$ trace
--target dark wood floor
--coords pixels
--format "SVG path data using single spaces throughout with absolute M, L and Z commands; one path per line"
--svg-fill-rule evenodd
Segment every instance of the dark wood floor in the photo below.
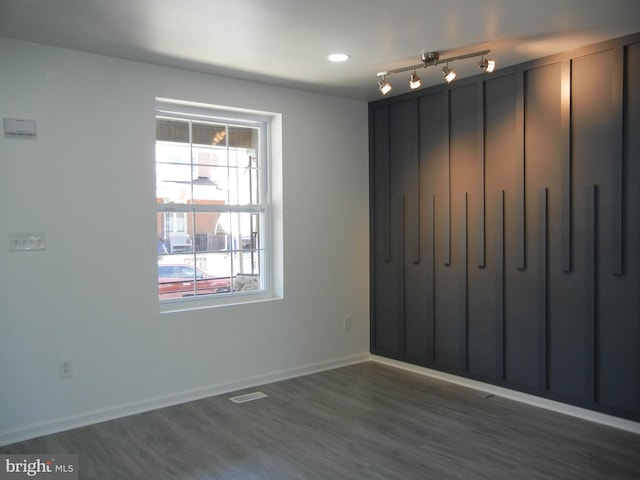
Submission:
M 365 363 L 259 387 L 269 397 L 242 404 L 231 403 L 228 394 L 1 447 L 0 453 L 79 454 L 81 479 L 382 479 L 608 479 L 640 479 L 640 436 L 496 397 L 482 399 L 472 390 L 374 363 Z

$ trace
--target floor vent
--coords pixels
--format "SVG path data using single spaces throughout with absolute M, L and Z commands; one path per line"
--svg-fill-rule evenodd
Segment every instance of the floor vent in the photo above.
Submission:
M 494 397 L 494 394 L 486 392 L 479 392 L 475 394 L 477 396 L 484 399 L 488 399 Z
M 243 403 L 267 397 L 267 394 L 259 391 L 241 395 L 229 398 L 233 403 Z

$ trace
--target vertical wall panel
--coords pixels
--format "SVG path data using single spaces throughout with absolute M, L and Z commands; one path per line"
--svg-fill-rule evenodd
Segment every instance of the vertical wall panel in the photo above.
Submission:
M 566 280 L 569 284 L 561 297 L 552 305 L 555 315 L 551 324 L 550 379 L 550 390 L 564 398 L 585 402 L 593 402 L 593 327 L 592 323 L 594 304 L 587 294 L 591 289 L 591 277 L 590 268 L 593 255 L 589 240 L 584 234 L 590 220 L 588 199 L 583 193 L 588 185 L 597 185 L 601 201 L 597 207 L 610 212 L 612 193 L 612 100 L 612 78 L 613 56 L 612 51 L 607 50 L 572 59 L 571 71 L 571 140 L 572 226 L 574 234 L 572 240 L 572 268 Z M 597 233 L 598 248 L 610 253 L 612 224 L 610 215 L 600 217 Z M 611 282 L 598 282 L 604 288 L 610 288 Z M 609 268 L 608 277 L 612 276 Z
M 562 235 L 564 195 L 563 168 L 568 149 L 564 148 L 564 135 L 562 124 L 565 120 L 562 105 L 563 98 L 562 87 L 563 65 L 556 63 L 527 71 L 525 77 L 525 141 L 527 204 L 532 206 L 538 203 L 539 216 L 528 217 L 528 230 L 532 236 L 537 235 L 537 250 L 530 255 L 537 256 L 538 274 L 538 296 L 537 300 L 539 343 L 537 351 L 538 371 L 537 386 L 545 391 L 549 386 L 550 357 L 549 351 L 552 334 L 555 330 L 553 323 L 555 318 L 573 314 L 557 308 L 558 303 L 571 298 L 571 288 L 563 271 L 564 252 L 561 242 L 566 238 Z
M 609 258 L 606 251 L 601 273 L 604 282 L 611 283 L 613 287 L 600 294 L 600 321 L 598 331 L 598 402 L 611 408 L 618 414 L 629 415 L 634 412 L 640 412 L 640 231 L 640 149 L 640 67 L 640 42 L 627 46 L 625 69 L 625 96 L 626 102 L 623 136 L 624 140 L 623 184 L 624 200 L 623 223 L 624 243 L 629 246 L 624 254 L 624 267 L 622 275 L 608 276 L 609 270 L 607 263 Z
M 401 339 L 398 312 L 402 297 L 398 282 L 400 263 L 397 255 L 399 247 L 397 232 L 397 217 L 393 213 L 392 203 L 389 134 L 389 107 L 385 105 L 373 108 L 371 118 L 371 133 L 374 150 L 371 154 L 373 159 L 373 201 L 374 205 L 373 220 L 374 237 L 372 250 L 375 252 L 373 262 L 372 306 L 373 314 L 371 346 L 375 352 L 394 356 L 398 354 L 398 346 Z
M 463 247 L 462 238 L 467 235 L 464 219 L 465 214 L 464 192 L 469 192 L 471 198 L 478 198 L 480 173 L 476 155 L 477 151 L 476 140 L 476 89 L 474 85 L 469 85 L 449 90 L 449 137 L 457 139 L 449 144 L 450 197 L 451 205 L 449 211 L 451 220 L 449 226 L 451 233 L 450 264 L 438 269 L 436 280 L 438 286 L 436 302 L 437 306 L 436 317 L 436 361 L 438 365 L 451 370 L 464 370 L 466 365 L 466 303 L 461 300 L 466 297 L 465 277 L 467 273 L 467 251 Z
M 445 161 L 444 163 L 445 150 L 448 159 L 448 146 L 445 147 L 443 109 L 445 105 L 442 99 L 444 93 L 440 91 L 419 98 L 419 150 L 420 196 L 421 212 L 425 213 L 421 218 L 421 247 L 424 257 L 422 266 L 426 283 L 422 296 L 426 309 L 424 322 L 428 337 L 424 346 L 425 364 L 430 365 L 434 364 L 435 346 L 435 316 L 438 305 L 435 294 L 436 288 L 436 269 L 441 267 L 445 248 L 443 230 L 447 228 L 449 187 L 440 180 L 444 177 Z
M 485 153 L 487 192 L 504 192 L 504 301 L 503 305 L 504 353 L 503 367 L 506 380 L 513 384 L 529 388 L 537 385 L 537 351 L 535 342 L 530 341 L 537 333 L 535 310 L 536 301 L 535 290 L 535 270 L 524 270 L 526 254 L 524 249 L 530 243 L 535 245 L 535 240 L 529 243 L 525 237 L 527 220 L 525 203 L 527 192 L 524 156 L 524 80 L 521 74 L 514 74 L 485 80 Z M 487 226 L 491 221 L 491 212 L 487 212 Z M 495 200 L 487 199 L 487 204 L 495 204 Z
M 483 145 L 476 145 L 478 153 L 483 152 L 483 161 L 477 160 L 479 170 L 478 181 L 478 194 L 485 198 L 480 201 L 472 200 L 472 203 L 484 204 L 488 206 L 484 219 L 485 227 L 483 232 L 478 229 L 477 236 L 485 235 L 487 245 L 484 268 L 478 268 L 478 262 L 469 263 L 469 371 L 479 376 L 487 378 L 503 378 L 503 347 L 504 307 L 503 288 L 498 289 L 498 295 L 494 291 L 496 277 L 503 278 L 504 249 L 495 250 L 494 246 L 503 241 L 502 233 L 505 227 L 504 219 L 496 209 L 505 195 L 513 206 L 515 199 L 516 159 L 515 119 L 515 75 L 500 77 L 485 77 L 484 88 L 478 91 L 484 95 L 483 102 L 484 111 L 481 116 L 476 112 L 476 122 L 482 121 L 483 125 L 476 125 L 477 129 L 483 131 Z M 482 138 L 477 134 L 478 143 Z M 477 217 L 481 215 L 479 207 Z
M 594 115 L 590 110 L 593 101 L 587 79 L 590 67 L 579 59 L 573 59 L 569 72 L 567 62 L 562 62 L 561 93 L 563 140 L 566 135 L 568 93 L 570 93 L 571 123 L 571 158 L 562 157 L 562 255 L 563 277 L 552 283 L 551 289 L 558 288 L 552 298 L 549 328 L 549 390 L 562 398 L 572 401 L 587 401 L 588 382 L 587 369 L 588 333 L 586 287 L 586 263 L 587 248 L 585 236 L 585 197 L 583 193 L 586 185 L 596 183 L 585 174 L 589 160 L 586 150 L 588 143 L 588 117 Z M 570 85 L 565 84 L 570 78 Z
M 402 176 L 402 183 L 397 186 L 404 199 L 404 226 L 403 239 L 404 251 L 401 283 L 404 294 L 404 322 L 402 355 L 415 362 L 425 362 L 429 356 L 426 345 L 430 337 L 429 327 L 426 320 L 429 305 L 425 300 L 425 291 L 428 273 L 425 269 L 427 265 L 421 261 L 421 231 L 423 222 L 420 216 L 422 210 L 421 199 L 420 169 L 418 128 L 419 112 L 417 99 L 396 103 L 391 109 L 391 119 L 399 125 L 398 131 L 391 129 L 392 172 L 399 170 L 398 174 Z
M 373 109 L 371 120 L 373 154 L 374 187 L 373 198 L 376 230 L 374 232 L 375 238 L 382 241 L 376 242 L 376 247 L 382 247 L 382 258 L 387 262 L 391 260 L 390 245 L 390 182 L 389 147 L 389 124 L 388 105 Z M 376 251 L 376 258 L 380 257 L 380 252 Z
M 576 281 L 575 276 L 564 272 L 567 266 L 566 261 L 570 257 L 564 243 L 569 238 L 565 208 L 567 204 L 567 192 L 571 193 L 571 178 L 567 176 L 567 167 L 570 163 L 567 134 L 569 126 L 562 127 L 568 120 L 568 101 L 564 96 L 568 94 L 569 86 L 564 84 L 567 65 L 563 63 L 556 63 L 527 71 L 525 85 L 525 133 L 526 177 L 529 206 L 540 200 L 531 195 L 535 191 L 545 187 L 547 192 L 547 222 L 541 217 L 528 219 L 528 230 L 533 233 L 546 228 L 548 241 L 546 251 L 530 252 L 538 256 L 537 263 L 541 267 L 546 258 L 548 264 L 546 293 L 548 305 L 546 325 L 538 325 L 539 330 L 545 330 L 548 341 L 546 350 L 538 349 L 538 385 L 553 389 L 565 380 L 563 366 L 572 361 L 563 355 L 568 352 L 559 340 L 571 336 L 572 323 L 580 314 L 577 310 L 582 300 L 582 291 L 574 286 Z M 543 305 L 538 305 L 536 309 L 542 314 Z M 543 321 L 540 314 L 538 322 Z M 542 284 L 545 279 L 538 279 Z M 540 370 L 544 364 L 545 370 Z

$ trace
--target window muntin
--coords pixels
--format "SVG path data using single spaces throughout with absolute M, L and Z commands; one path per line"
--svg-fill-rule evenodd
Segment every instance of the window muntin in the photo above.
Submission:
M 225 120 L 214 115 L 203 120 L 201 115 L 191 119 L 188 114 L 169 114 L 159 111 L 156 118 L 156 179 L 158 254 L 158 284 L 160 301 L 200 298 L 218 298 L 265 291 L 266 237 L 268 208 L 265 165 L 266 122 L 260 121 Z M 189 273 L 185 279 L 183 275 L 168 276 L 170 269 Z

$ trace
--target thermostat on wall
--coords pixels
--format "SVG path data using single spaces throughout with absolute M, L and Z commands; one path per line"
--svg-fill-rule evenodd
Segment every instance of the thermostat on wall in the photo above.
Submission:
M 4 136 L 10 138 L 36 138 L 37 134 L 36 121 L 28 119 L 19 119 L 3 118 L 4 128 Z

